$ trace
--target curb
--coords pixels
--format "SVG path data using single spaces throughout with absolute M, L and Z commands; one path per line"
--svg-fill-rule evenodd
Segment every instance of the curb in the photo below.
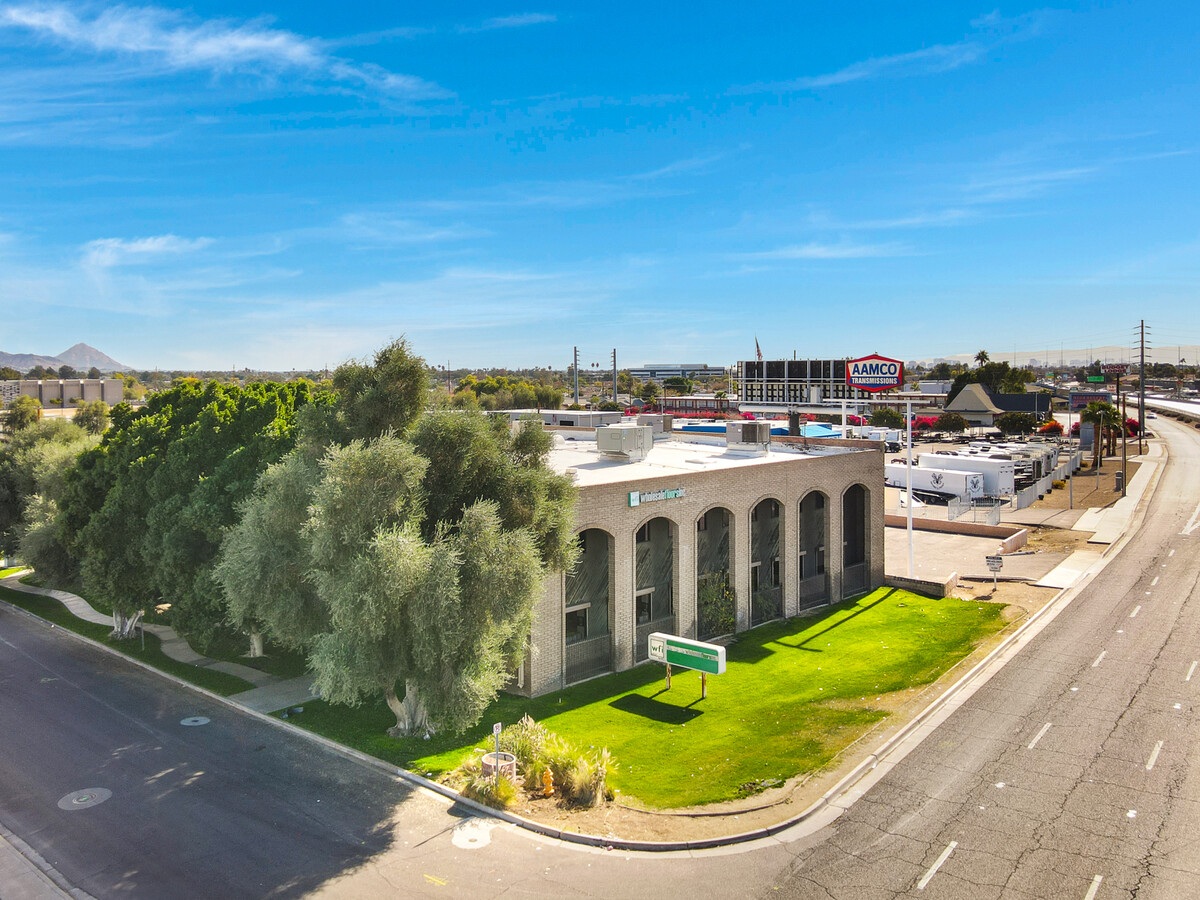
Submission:
M 867 756 L 815 802 L 795 816 L 770 826 L 726 836 L 684 841 L 646 841 L 610 838 L 562 830 L 472 801 L 451 788 L 287 722 L 252 709 L 130 657 L 106 645 L 49 622 L 21 608 L 0 600 L 4 605 L 50 627 L 229 708 L 295 734 L 300 735 L 334 753 L 438 795 L 483 816 L 499 820 L 537 834 L 570 843 L 612 850 L 640 851 L 656 853 L 706 850 L 764 840 L 806 822 L 839 798 L 898 749 L 900 745 L 975 681 L 981 672 L 1054 608 L 1055 616 L 1071 603 L 1079 591 L 1108 564 L 1111 550 L 1123 548 L 1144 519 L 1147 503 L 1156 491 L 1166 464 L 1157 466 L 1125 532 L 1103 552 L 1097 563 L 1080 575 L 1072 586 L 1064 588 L 912 719 Z

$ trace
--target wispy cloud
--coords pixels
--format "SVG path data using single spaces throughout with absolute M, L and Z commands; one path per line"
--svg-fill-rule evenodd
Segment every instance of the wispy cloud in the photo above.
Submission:
M 832 230 L 885 230 L 942 227 L 958 225 L 976 218 L 979 214 L 972 209 L 954 208 L 947 208 L 940 210 L 921 212 L 889 218 L 867 219 L 852 221 L 835 220 L 823 215 L 814 215 L 810 217 L 810 222 L 814 227 Z
M 975 40 L 946 45 L 938 45 L 910 52 L 866 59 L 832 72 L 782 81 L 736 86 L 730 90 L 730 94 L 787 93 L 813 90 L 884 77 L 898 78 L 947 72 L 976 61 L 986 52 L 985 46 Z
M 157 7 L 112 6 L 91 15 L 86 8 L 61 3 L 0 5 L 0 27 L 22 29 L 67 46 L 100 54 L 120 54 L 146 59 L 166 70 L 202 70 L 220 74 L 235 72 L 263 75 L 294 73 L 313 80 L 349 84 L 408 99 L 444 98 L 448 93 L 433 83 L 412 75 L 395 73 L 369 63 L 358 63 L 330 54 L 321 41 L 271 26 L 265 19 L 238 21 L 227 19 L 196 20 L 174 10 Z
M 733 254 L 733 258 L 745 260 L 832 260 L 894 257 L 911 255 L 911 249 L 901 243 L 860 243 L 842 242 L 834 244 L 814 242 L 791 245 L 764 251 Z
M 478 32 L 503 29 L 518 28 L 541 24 L 557 22 L 557 16 L 553 14 L 541 13 L 524 13 L 488 18 L 478 25 L 472 26 L 459 26 L 458 31 L 463 32 Z
M 980 60 L 1001 44 L 1034 36 L 1042 30 L 1046 15 L 1039 11 L 1012 18 L 1002 17 L 997 11 L 970 21 L 975 33 L 957 42 L 936 44 L 911 51 L 872 57 L 854 62 L 833 71 L 783 80 L 734 86 L 728 93 L 735 95 L 765 93 L 779 94 L 810 91 L 881 78 L 901 78 L 931 75 L 952 71 Z
M 88 242 L 83 249 L 83 263 L 90 268 L 106 268 L 124 265 L 135 265 L 152 263 L 165 256 L 176 256 L 201 250 L 211 245 L 214 240 L 206 237 L 191 239 L 182 238 L 171 234 L 129 240 L 114 238 L 99 239 Z
M 968 183 L 964 188 L 969 200 L 978 203 L 991 203 L 1032 198 L 1040 195 L 1054 187 L 1096 175 L 1105 167 L 1098 165 L 1021 171 L 984 177 Z

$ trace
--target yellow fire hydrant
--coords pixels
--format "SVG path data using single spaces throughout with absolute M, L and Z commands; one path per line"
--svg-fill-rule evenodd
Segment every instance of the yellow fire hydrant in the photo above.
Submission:
M 544 796 L 546 797 L 550 797 L 554 796 L 553 776 L 550 770 L 546 768 L 543 773 L 542 780 Z

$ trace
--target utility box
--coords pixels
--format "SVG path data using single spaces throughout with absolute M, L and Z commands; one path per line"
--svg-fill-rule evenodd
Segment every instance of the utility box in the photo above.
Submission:
M 653 428 L 648 425 L 627 426 L 621 425 L 610 425 L 596 428 L 597 451 L 604 457 L 629 462 L 637 461 L 645 458 L 653 447 Z

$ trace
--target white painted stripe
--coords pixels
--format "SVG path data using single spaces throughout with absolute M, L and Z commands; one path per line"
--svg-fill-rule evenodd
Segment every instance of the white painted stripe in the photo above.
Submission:
M 1106 651 L 1102 651 L 1093 663 L 1091 667 L 1095 668 L 1099 665 L 1106 655 Z
M 1152 587 L 1157 585 L 1159 581 L 1159 576 L 1155 576 L 1152 581 L 1150 586 Z
M 957 841 L 951 841 L 948 845 L 917 885 L 917 890 L 924 890 L 928 883 L 948 858 L 957 846 Z
M 1184 530 L 1179 534 L 1189 535 L 1198 528 L 1200 528 L 1200 505 L 1199 503 L 1196 509 L 1191 516 Z
M 1191 665 L 1185 678 L 1185 682 L 1190 682 L 1198 664 L 1200 664 L 1200 661 L 1194 661 Z
M 1140 611 L 1142 607 L 1141 605 L 1137 605 L 1130 614 L 1128 618 L 1133 618 L 1137 616 Z
M 1049 729 L 1051 727 L 1051 723 L 1047 722 L 1041 729 L 1029 744 L 1026 749 L 1033 750 L 1037 744 Z
M 1103 876 L 1096 874 L 1084 896 L 1084 900 L 1095 900 L 1099 888 L 1103 880 Z
M 1160 740 L 1153 749 L 1148 760 L 1145 767 L 1147 771 L 1151 771 L 1156 763 L 1158 756 L 1163 746 L 1164 742 Z

